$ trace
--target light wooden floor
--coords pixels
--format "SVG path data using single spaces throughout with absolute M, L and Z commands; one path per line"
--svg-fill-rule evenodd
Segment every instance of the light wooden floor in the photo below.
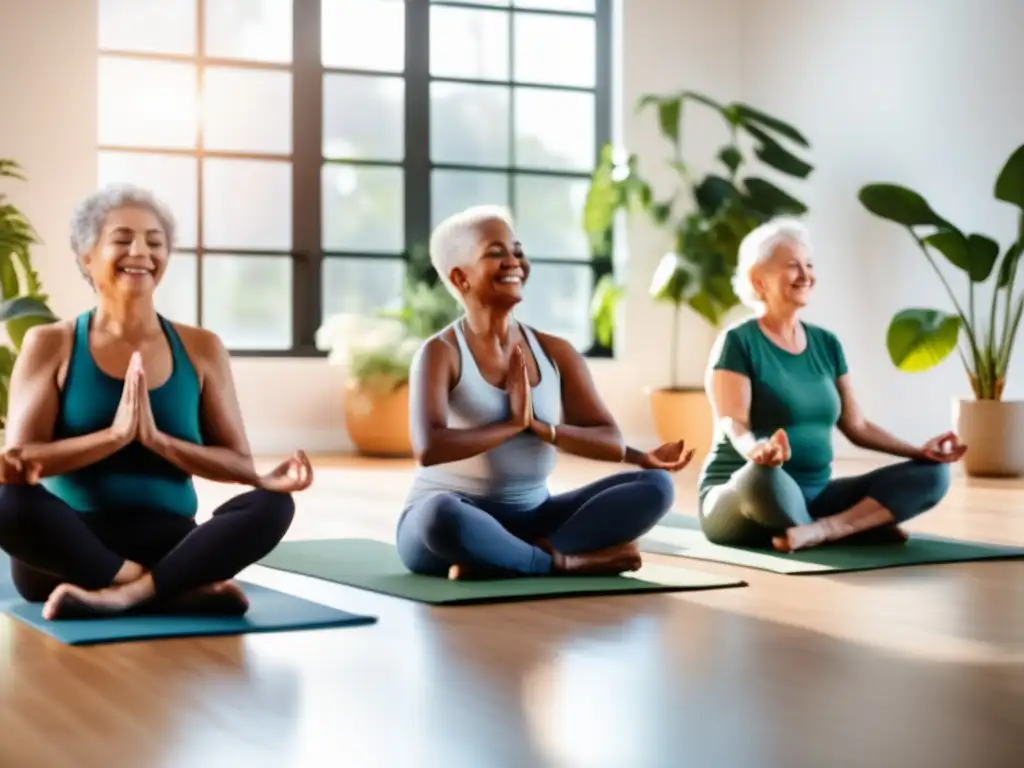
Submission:
M 699 570 L 739 573 L 749 588 L 684 594 L 572 599 L 473 607 L 432 608 L 256 567 L 243 577 L 349 610 L 377 614 L 379 624 L 363 628 L 75 648 L 63 646 L 5 617 L 0 618 L 0 767 L 295 766 L 529 768 L 536 766 L 623 768 L 839 768 L 850 765 L 877 768 L 984 768 L 1024 765 L 1024 563 L 957 564 L 834 576 L 790 577 L 668 558 L 658 561 Z M 390 539 L 409 475 L 408 464 L 335 459 L 318 461 L 317 484 L 299 497 L 300 514 L 288 538 L 367 536 Z M 959 480 L 944 505 L 911 528 L 993 542 L 1024 543 L 1024 483 Z M 555 477 L 556 490 L 582 483 L 607 470 L 599 465 L 564 460 Z M 687 470 L 679 479 L 679 510 L 692 513 L 694 472 Z M 236 489 L 203 485 L 200 491 L 207 509 Z M 846 463 L 841 474 L 865 469 Z

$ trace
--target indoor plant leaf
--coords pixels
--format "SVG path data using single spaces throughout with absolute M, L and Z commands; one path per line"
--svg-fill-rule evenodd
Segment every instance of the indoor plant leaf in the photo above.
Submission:
M 1000 266 L 997 281 L 997 288 L 1002 289 L 1007 287 L 1024 250 L 1024 246 L 1018 241 L 1011 245 L 1004 256 Z
M 1004 165 L 995 182 L 994 193 L 996 199 L 1015 205 L 1024 211 L 1024 145 L 1020 145 L 1011 155 Z
M 610 248 L 610 239 L 608 235 L 613 225 L 616 212 L 626 203 L 625 180 L 621 178 L 623 169 L 616 161 L 615 152 L 610 144 L 603 148 L 597 165 L 592 175 L 585 200 L 583 214 L 583 229 L 587 233 L 591 248 L 596 254 L 605 255 Z M 625 173 L 628 175 L 631 166 L 627 164 Z
M 793 215 L 803 215 L 808 210 L 806 205 L 769 181 L 758 177 L 748 177 L 743 181 L 748 195 L 748 202 L 753 211 L 760 213 L 766 220 L 784 214 Z
M 657 109 L 659 130 L 675 147 L 679 141 L 680 125 L 683 98 L 682 94 L 667 97 L 650 94 L 641 97 L 638 104 L 637 111 L 639 112 L 652 105 Z
M 662 257 L 653 275 L 649 290 L 650 295 L 657 301 L 681 304 L 693 295 L 699 290 L 699 273 L 682 255 L 674 252 L 669 252 Z
M 989 278 L 998 259 L 1000 250 L 998 243 L 994 240 L 984 235 L 973 233 L 968 238 L 968 248 L 970 259 L 968 274 L 973 282 L 984 282 Z
M 615 315 L 618 304 L 623 295 L 622 287 L 616 284 L 613 275 L 605 274 L 601 278 L 595 288 L 591 303 L 591 313 L 594 329 L 595 338 L 601 346 L 608 347 L 612 345 L 615 321 Z
M 950 263 L 966 272 L 970 269 L 970 253 L 967 239 L 958 229 L 942 229 L 927 237 L 923 238 L 923 242 L 943 254 Z
M 38 317 L 53 321 L 58 319 L 45 303 L 32 296 L 21 296 L 3 301 L 0 305 L 0 322 L 8 322 L 12 320 L 27 317 Z
M 743 156 L 739 149 L 733 145 L 727 145 L 721 149 L 716 157 L 729 169 L 731 173 L 735 173 L 743 161 Z
M 887 333 L 886 344 L 891 361 L 900 370 L 906 372 L 920 372 L 931 368 L 945 360 L 956 347 L 961 323 L 958 316 L 931 309 L 912 308 L 901 311 L 892 318 Z
M 943 228 L 954 228 L 938 215 L 921 195 L 904 186 L 888 183 L 867 184 L 859 190 L 858 197 L 863 206 L 874 215 L 909 227 L 931 225 Z
M 766 164 L 783 173 L 801 178 L 807 177 L 813 169 L 813 166 L 792 153 L 759 128 L 753 125 L 746 125 L 745 128 L 756 140 L 755 154 Z
M 739 193 L 729 180 L 713 174 L 708 174 L 694 189 L 694 197 L 702 212 L 709 217 L 714 216 L 730 198 L 736 197 Z
M 739 117 L 744 126 L 749 129 L 751 124 L 757 124 L 782 136 L 805 148 L 811 147 L 808 141 L 796 128 L 781 120 L 743 103 L 736 103 L 734 106 Z

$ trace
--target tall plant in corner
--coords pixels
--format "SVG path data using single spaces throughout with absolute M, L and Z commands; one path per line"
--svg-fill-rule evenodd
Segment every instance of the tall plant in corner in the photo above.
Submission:
M 0 322 L 4 323 L 9 342 L 0 346 L 0 430 L 6 426 L 9 384 L 14 364 L 26 332 L 33 326 L 58 320 L 47 305 L 48 297 L 43 293 L 40 280 L 31 263 L 30 248 L 40 241 L 25 215 L 4 194 L 0 192 L 0 290 L 2 301 L 0 305 Z M 0 178 L 25 181 L 21 167 L 13 160 L 0 159 Z
M 646 94 L 638 101 L 638 112 L 654 108 L 661 136 L 668 142 L 669 155 L 664 161 L 676 183 L 670 194 L 660 199 L 640 169 L 638 155 L 617 152 L 611 145 L 604 146 L 586 198 L 583 224 L 595 256 L 607 256 L 612 241 L 609 235 L 618 211 L 640 212 L 649 216 L 656 226 L 672 232 L 674 247 L 659 261 L 649 291 L 655 301 L 672 303 L 675 311 L 670 342 L 671 368 L 669 390 L 679 390 L 677 360 L 680 311 L 685 304 L 716 327 L 725 314 L 739 303 L 731 286 L 741 240 L 758 224 L 780 215 L 802 216 L 807 210 L 805 204 L 756 172 L 747 174 L 748 158 L 742 143 L 751 143 L 753 154 L 765 168 L 802 180 L 812 172 L 813 166 L 794 153 L 800 148 L 810 148 L 807 139 L 792 125 L 740 102 L 722 104 L 698 92 L 686 91 L 669 95 Z M 690 103 L 712 109 L 724 122 L 728 139 L 715 153 L 716 168 L 702 175 L 694 170 L 705 163 L 684 158 L 684 117 Z
M 740 241 L 756 226 L 779 215 L 803 216 L 808 207 L 757 171 L 748 172 L 748 161 L 757 160 L 763 169 L 801 180 L 813 171 L 812 165 L 796 154 L 810 143 L 793 125 L 740 102 L 722 104 L 701 93 L 686 91 L 668 95 L 644 95 L 639 101 L 637 111 L 653 110 L 669 152 L 663 163 L 675 185 L 669 194 L 661 198 L 641 170 L 638 156 L 605 146 L 592 178 L 584 210 L 584 226 L 595 258 L 609 255 L 613 225 L 619 211 L 645 214 L 658 227 L 671 233 L 673 245 L 657 266 L 648 291 L 655 301 L 672 304 L 674 310 L 669 346 L 669 387 L 651 387 L 649 394 L 656 430 L 665 442 L 684 438 L 702 452 L 709 446 L 712 418 L 703 387 L 680 387 L 678 364 L 680 322 L 683 306 L 688 306 L 713 326 L 719 326 L 725 314 L 739 303 L 731 283 L 737 264 Z M 684 116 L 690 104 L 710 109 L 724 121 L 726 139 L 711 158 L 694 159 L 684 156 Z M 605 284 L 600 301 L 591 308 L 597 330 L 608 329 L 620 294 Z M 710 165 L 712 169 L 702 174 L 696 170 Z
M 908 308 L 895 313 L 887 332 L 887 349 L 892 363 L 903 372 L 922 372 L 940 364 L 957 348 L 979 408 L 972 409 L 960 402 L 957 429 L 969 449 L 964 459 L 969 473 L 980 475 L 1024 474 L 1024 403 L 1002 403 L 1009 366 L 1024 311 L 1024 291 L 1016 291 L 1017 275 L 1024 243 L 1024 144 L 1012 153 L 997 176 L 993 189 L 995 199 L 1017 207 L 1017 231 L 1014 240 L 1003 250 L 995 239 L 980 233 L 967 233 L 936 212 L 923 196 L 904 186 L 891 183 L 871 183 L 859 190 L 859 201 L 871 214 L 904 226 L 947 292 L 953 312 L 927 308 Z M 936 254 L 966 276 L 966 305 L 953 289 Z M 978 289 L 993 277 L 989 302 L 985 303 Z

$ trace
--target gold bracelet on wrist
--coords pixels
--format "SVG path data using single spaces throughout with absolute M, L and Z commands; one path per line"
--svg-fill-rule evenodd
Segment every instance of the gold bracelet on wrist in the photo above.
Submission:
M 550 442 L 553 446 L 556 442 L 557 436 L 557 432 L 556 428 L 554 424 L 549 424 L 550 436 Z

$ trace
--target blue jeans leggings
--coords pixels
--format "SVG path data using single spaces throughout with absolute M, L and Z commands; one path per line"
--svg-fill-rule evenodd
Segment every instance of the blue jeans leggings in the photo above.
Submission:
M 535 508 L 525 509 L 464 497 L 454 493 L 440 493 L 414 502 L 404 511 L 398 524 L 397 547 L 403 563 L 412 572 L 428 575 L 446 575 L 450 566 L 456 564 L 504 575 L 542 575 L 552 572 L 552 557 L 533 543 L 546 538 L 556 550 L 566 554 L 577 554 L 633 541 L 652 529 L 673 506 L 674 488 L 670 474 L 660 470 L 642 470 L 616 474 L 564 494 L 553 495 Z
M 895 523 L 902 523 L 936 506 L 946 494 L 950 486 L 949 465 L 925 461 L 905 461 L 876 469 L 861 475 L 831 479 L 824 487 L 801 488 L 793 478 L 781 468 L 771 468 L 749 463 L 735 472 L 725 485 L 709 490 L 701 504 L 701 527 L 710 542 L 727 546 L 754 547 L 771 547 L 771 536 L 781 535 L 788 528 L 841 513 L 865 498 L 871 498 L 891 513 Z

